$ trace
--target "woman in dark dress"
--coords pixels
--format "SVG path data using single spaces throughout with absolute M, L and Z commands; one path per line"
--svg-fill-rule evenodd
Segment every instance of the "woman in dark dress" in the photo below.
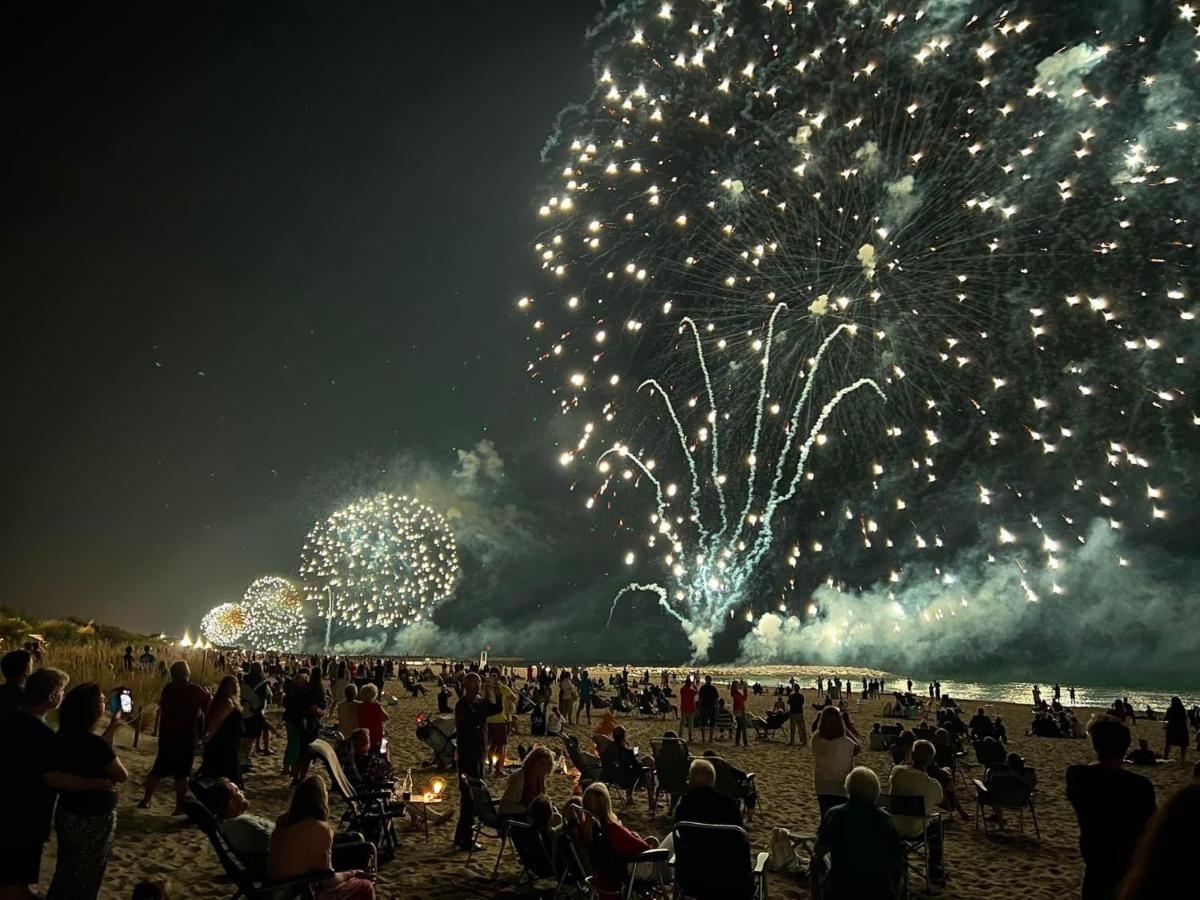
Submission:
M 121 721 L 120 713 L 115 713 L 102 735 L 92 732 L 105 709 L 104 694 L 97 683 L 83 683 L 71 690 L 64 699 L 59 711 L 60 726 L 57 735 L 57 770 L 85 778 L 107 778 L 114 787 L 106 790 L 64 791 L 59 794 L 55 819 L 58 846 L 55 871 L 46 900 L 93 900 L 98 896 L 110 853 L 117 818 L 115 785 L 127 780 L 127 771 L 112 749 L 112 736 Z
M 1181 751 L 1181 762 L 1185 762 L 1190 741 L 1187 714 L 1180 697 L 1174 695 L 1164 717 L 1165 743 L 1163 755 L 1164 759 L 1169 759 L 1172 746 L 1178 746 Z
M 238 680 L 234 675 L 226 675 L 221 681 L 209 709 L 204 741 L 203 759 L 199 772 L 200 776 L 213 779 L 226 778 L 238 786 L 243 787 L 240 754 L 241 743 L 244 737 L 245 729 L 240 707 Z

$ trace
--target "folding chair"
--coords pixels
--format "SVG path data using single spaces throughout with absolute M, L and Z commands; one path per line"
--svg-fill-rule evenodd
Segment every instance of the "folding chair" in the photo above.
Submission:
M 755 773 L 746 773 L 745 779 L 739 779 L 734 773 L 731 766 L 723 758 L 706 756 L 705 759 L 712 764 L 716 772 L 716 779 L 715 790 L 735 800 L 744 812 L 747 798 L 756 795 Z
M 380 861 L 390 860 L 394 856 L 396 848 L 396 838 L 393 819 L 403 813 L 403 804 L 392 802 L 394 784 L 383 782 L 366 786 L 360 790 L 353 786 L 334 750 L 326 741 L 318 739 L 310 743 L 309 747 L 312 754 L 322 761 L 329 774 L 335 792 L 342 798 L 345 808 L 340 823 L 343 828 L 359 832 L 376 844 Z
M 590 896 L 586 874 L 579 875 L 579 869 L 572 866 L 564 854 L 554 852 L 547 845 L 541 833 L 531 823 L 518 819 L 509 819 L 508 824 L 509 839 L 523 868 L 517 887 L 532 887 L 540 880 L 553 880 L 556 884 L 554 896 L 556 900 L 566 892 L 576 894 L 582 891 L 585 896 Z M 566 837 L 561 836 L 558 843 L 570 843 Z
M 333 876 L 333 870 L 313 872 L 297 878 L 278 881 L 270 881 L 253 875 L 226 843 L 217 826 L 217 820 L 210 810 L 194 797 L 186 797 L 183 804 L 183 810 L 189 821 L 203 832 L 216 854 L 223 870 L 237 888 L 232 900 L 243 897 L 247 900 L 314 900 L 318 884 Z
M 716 825 L 677 821 L 673 831 L 674 869 L 674 897 L 681 900 L 767 900 L 766 864 L 770 854 L 761 852 L 753 859 L 748 836 L 744 829 L 733 825 Z
M 982 820 L 985 836 L 988 832 L 988 820 L 985 814 L 986 808 L 1014 810 L 1018 811 L 1019 819 L 1019 831 L 1023 832 L 1023 815 L 1025 808 L 1030 811 L 1034 826 L 1036 839 L 1040 842 L 1040 830 L 1034 801 L 1036 790 L 1030 783 L 1014 775 L 994 775 L 987 785 L 977 779 L 973 781 L 976 791 L 976 805 L 975 828 L 978 829 Z
M 672 813 L 679 798 L 686 792 L 688 787 L 687 780 L 691 759 L 686 742 L 680 739 L 656 739 L 651 741 L 652 753 L 655 763 L 655 794 L 653 805 L 656 809 L 659 795 L 667 793 L 669 801 L 668 811 Z
M 648 767 L 640 764 L 635 771 L 621 765 L 615 743 L 608 736 L 596 733 L 592 737 L 597 749 L 602 767 L 599 780 L 610 786 L 615 786 L 627 792 L 631 800 L 633 790 L 638 787 L 646 787 L 648 794 L 648 809 L 652 814 L 654 810 L 654 771 Z
M 912 837 L 901 835 L 906 857 L 906 869 L 922 877 L 926 881 L 926 894 L 931 894 L 933 889 L 933 880 L 931 876 L 930 860 L 929 831 L 931 827 L 935 828 L 942 842 L 943 854 L 945 849 L 941 813 L 927 811 L 924 795 L 902 795 L 892 794 L 887 796 L 886 807 L 891 816 L 901 816 L 921 820 L 922 825 L 921 834 Z M 914 849 L 918 854 L 918 858 L 914 861 L 910 854 Z
M 468 863 L 474 852 L 474 847 L 480 836 L 494 837 L 500 840 L 499 850 L 491 877 L 496 876 L 509 835 L 510 820 L 501 816 L 497 803 L 482 780 L 469 776 L 465 777 L 473 805 L 476 821 L 468 857 Z M 490 829 L 490 834 L 483 830 Z
M 602 766 L 600 759 L 596 756 L 583 752 L 576 737 L 564 732 L 561 736 L 565 746 L 568 757 L 573 765 L 580 773 L 580 787 L 585 788 L 591 784 L 601 780 Z

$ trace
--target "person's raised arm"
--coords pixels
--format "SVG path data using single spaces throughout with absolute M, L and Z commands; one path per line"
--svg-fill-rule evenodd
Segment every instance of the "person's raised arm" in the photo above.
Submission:
M 112 744 L 113 738 L 117 729 L 123 720 L 122 712 L 116 711 L 112 716 L 109 722 L 101 736 L 104 741 L 110 745 Z

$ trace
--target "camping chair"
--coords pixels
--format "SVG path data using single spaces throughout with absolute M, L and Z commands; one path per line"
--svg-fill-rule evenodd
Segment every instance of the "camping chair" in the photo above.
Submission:
M 652 814 L 654 810 L 654 771 L 640 763 L 637 771 L 621 766 L 616 745 L 608 736 L 596 733 L 592 735 L 602 766 L 599 780 L 610 786 L 615 786 L 627 792 L 627 802 L 632 799 L 632 790 L 638 786 L 646 788 L 648 793 L 648 809 Z
M 335 791 L 342 799 L 345 807 L 340 823 L 341 829 L 359 832 L 376 845 L 380 861 L 390 860 L 395 855 L 396 839 L 393 818 L 403 813 L 403 805 L 391 802 L 394 785 L 382 782 L 357 790 L 352 785 L 341 763 L 333 749 L 326 741 L 318 739 L 309 744 L 310 752 L 324 763 Z
M 994 746 L 988 744 L 983 741 L 975 741 L 973 745 L 977 762 L 984 768 L 985 772 L 992 767 L 1004 764 L 1006 755 L 1003 744 L 997 741 Z
M 247 900 L 314 900 L 318 884 L 333 876 L 333 871 L 316 871 L 296 878 L 277 881 L 269 881 L 256 877 L 241 862 L 226 843 L 218 828 L 215 816 L 196 797 L 185 797 L 183 808 L 188 820 L 204 833 L 215 852 L 225 873 L 237 888 L 232 900 L 243 897 Z
M 661 867 L 670 861 L 671 851 L 665 848 L 652 848 L 628 859 L 618 859 L 612 854 L 605 826 L 588 813 L 583 812 L 591 824 L 591 841 L 587 840 L 576 823 L 567 824 L 561 844 L 568 858 L 568 864 L 574 873 L 585 873 L 582 883 L 595 897 L 597 873 L 608 873 L 607 881 L 618 886 L 617 893 L 622 900 L 628 900 L 635 896 L 664 896 L 666 885 L 661 876 Z M 637 877 L 638 864 L 654 864 L 656 877 L 642 880 Z
M 755 731 L 756 740 L 770 740 L 782 727 L 788 723 L 789 715 L 785 713 L 768 712 L 764 717 L 751 717 L 751 722 Z
M 1017 810 L 1020 816 L 1019 829 L 1023 832 L 1023 813 L 1026 808 L 1030 811 L 1035 830 L 1035 836 L 1040 842 L 1040 832 L 1034 800 L 1036 789 L 1028 782 L 1022 779 L 1014 773 L 1011 777 L 1004 775 L 994 778 L 986 785 L 978 779 L 974 780 L 976 792 L 976 809 L 975 826 L 978 830 L 981 819 L 985 836 L 988 832 L 988 820 L 985 814 L 986 808 Z
M 747 832 L 739 826 L 676 822 L 673 832 L 675 898 L 691 900 L 765 900 L 767 887 L 765 867 L 770 853 L 760 852 L 751 864 L 752 854 Z
M 509 839 L 523 868 L 517 887 L 533 886 L 540 880 L 553 880 L 556 884 L 554 897 L 559 898 L 567 888 L 573 893 L 582 890 L 587 892 L 586 875 L 579 876 L 562 853 L 555 853 L 547 846 L 543 835 L 529 822 L 515 818 L 507 820 Z M 568 839 L 563 835 L 558 843 L 568 843 Z
M 500 840 L 499 850 L 491 877 L 496 876 L 509 835 L 509 820 L 501 816 L 497 803 L 482 780 L 464 775 L 473 805 L 476 821 L 471 842 L 471 849 L 468 854 L 468 864 L 474 852 L 474 847 L 480 836 L 494 837 Z M 483 830 L 490 829 L 490 834 Z
M 652 806 L 656 809 L 659 795 L 667 793 L 669 801 L 668 811 L 672 813 L 678 800 L 688 789 L 687 778 L 691 760 L 686 742 L 680 739 L 653 739 L 651 743 L 653 757 L 655 761 L 655 788 Z
M 933 883 L 930 867 L 930 850 L 928 836 L 930 827 L 936 828 L 940 834 L 944 853 L 944 832 L 940 813 L 927 811 L 924 795 L 902 795 L 893 794 L 887 795 L 886 808 L 891 816 L 902 816 L 922 820 L 921 834 L 910 837 L 901 835 L 900 839 L 905 851 L 906 870 L 921 876 L 925 880 L 927 893 L 932 893 Z M 916 860 L 910 853 L 917 850 Z
M 567 754 L 572 764 L 580 773 L 580 787 L 585 788 L 591 784 L 601 780 L 602 766 L 600 759 L 596 756 L 586 753 L 580 748 L 578 739 L 574 736 L 564 732 L 561 737 L 566 747 Z
M 708 755 L 703 758 L 712 764 L 716 772 L 716 779 L 715 790 L 735 800 L 744 811 L 747 798 L 756 796 L 755 773 L 747 773 L 743 780 L 736 777 L 731 766 L 723 758 Z

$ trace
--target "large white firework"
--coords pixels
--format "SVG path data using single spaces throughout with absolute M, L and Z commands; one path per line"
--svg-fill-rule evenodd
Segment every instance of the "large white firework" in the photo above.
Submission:
M 914 569 L 952 583 L 945 569 L 982 544 L 991 563 L 1013 564 L 1017 603 L 1066 595 L 1063 570 L 1096 521 L 1128 538 L 1171 543 L 1169 498 L 1187 494 L 1197 468 L 1195 246 L 1198 95 L 1200 17 L 1191 4 L 1075 4 L 1019 0 L 1001 7 L 974 0 L 844 0 L 650 3 L 632 0 L 612 8 L 597 30 L 596 89 L 590 100 L 565 111 L 546 154 L 555 183 L 540 202 L 541 233 L 534 248 L 550 285 L 518 301 L 540 342 L 530 373 L 548 384 L 577 435 L 559 454 L 561 464 L 603 463 L 585 503 L 612 507 L 633 544 L 625 558 L 634 565 L 647 543 L 681 585 L 655 590 L 694 638 L 737 611 L 754 618 L 800 573 L 799 618 L 820 613 L 809 601 L 814 585 L 852 592 L 877 583 L 899 592 Z M 770 554 L 781 495 L 771 467 L 786 464 L 804 483 L 806 506 L 792 511 L 786 553 Z M 953 618 L 969 599 L 922 609 L 895 603 L 897 624 Z M 648 527 L 616 488 L 648 481 L 658 493 Z M 861 391 L 830 415 L 825 406 L 842 388 L 870 383 L 888 402 Z M 783 561 L 768 585 L 752 583 L 757 572 Z
M 299 569 L 309 600 L 323 617 L 332 613 L 332 623 L 353 628 L 399 628 L 425 619 L 437 604 L 453 593 L 460 572 L 455 539 L 444 517 L 416 499 L 379 492 L 376 496 L 359 499 L 314 525 L 305 542 Z
M 257 578 L 244 593 L 242 605 L 244 612 L 245 628 L 239 643 L 255 650 L 295 652 L 303 648 L 306 635 L 306 620 L 302 592 L 289 580 L 280 576 L 271 575 Z
M 241 639 L 246 627 L 245 607 L 240 603 L 224 603 L 215 607 L 203 616 L 200 625 L 201 633 L 212 643 L 219 646 L 234 646 Z

